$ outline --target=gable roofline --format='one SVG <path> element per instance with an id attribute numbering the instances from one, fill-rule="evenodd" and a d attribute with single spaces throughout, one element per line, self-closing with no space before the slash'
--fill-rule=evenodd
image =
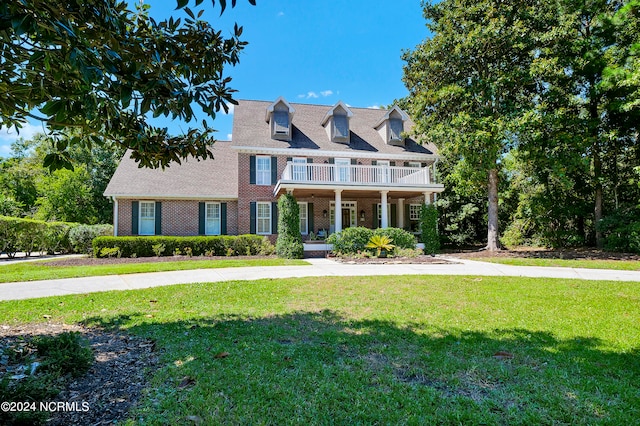
<path id="1" fill-rule="evenodd" d="M 385 160 L 424 161 L 436 161 L 442 158 L 439 154 L 426 154 L 413 152 L 399 153 L 373 153 L 351 150 L 353 151 L 338 151 L 297 148 L 280 148 L 252 146 L 232 146 L 231 148 L 236 150 L 240 153 L 295 156 L 308 157 L 352 158 L 361 158 Z"/>
<path id="2" fill-rule="evenodd" d="M 267 107 L 265 115 L 265 121 L 268 122 L 271 114 L 274 110 L 276 105 L 280 104 L 278 103 L 283 103 L 288 109 L 289 110 L 289 114 L 292 115 L 295 113 L 295 109 L 291 105 L 283 96 L 279 96 L 274 102 Z"/>
<path id="3" fill-rule="evenodd" d="M 327 112 L 322 120 L 321 125 L 324 126 L 327 122 L 334 114 L 335 110 L 339 107 L 340 107 L 345 110 L 347 114 L 347 118 L 351 118 L 354 115 L 350 108 L 341 100 L 340 100 Z"/>
<path id="4" fill-rule="evenodd" d="M 409 115 L 398 106 L 397 105 L 393 105 L 393 107 L 387 111 L 387 113 L 375 124 L 374 128 L 378 129 L 385 121 L 390 119 L 391 114 L 395 111 L 399 113 L 400 114 L 403 121 L 405 121 L 409 120 Z"/>

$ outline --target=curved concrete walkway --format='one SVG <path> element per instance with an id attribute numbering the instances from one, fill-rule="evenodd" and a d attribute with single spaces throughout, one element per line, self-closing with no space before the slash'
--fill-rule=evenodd
<path id="1" fill-rule="evenodd" d="M 90 277 L 23 282 L 0 284 L 0 300 L 14 300 L 72 294 L 82 294 L 101 291 L 137 289 L 185 283 L 231 281 L 235 280 L 278 279 L 296 277 L 332 276 L 421 275 L 455 275 L 537 277 L 597 280 L 635 281 L 640 283 L 640 271 L 627 271 L 549 267 L 514 266 L 475 261 L 456 259 L 459 263 L 439 264 L 387 264 L 379 265 L 345 264 L 326 259 L 308 259 L 310 266 L 242 267 L 238 268 L 208 269 Z"/>

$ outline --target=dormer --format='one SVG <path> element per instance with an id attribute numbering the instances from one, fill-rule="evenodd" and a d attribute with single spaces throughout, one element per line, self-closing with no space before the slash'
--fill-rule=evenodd
<path id="1" fill-rule="evenodd" d="M 404 131 L 404 122 L 408 120 L 408 115 L 401 109 L 397 106 L 393 106 L 374 127 L 379 133 L 385 142 L 390 145 L 397 145 L 404 146 L 404 139 L 402 135 Z"/>
<path id="2" fill-rule="evenodd" d="M 270 125 L 271 138 L 276 140 L 291 141 L 292 135 L 292 120 L 295 109 L 282 97 L 280 97 L 267 108 L 265 121 Z"/>
<path id="3" fill-rule="evenodd" d="M 340 101 L 329 110 L 323 119 L 321 124 L 326 129 L 329 139 L 333 142 L 348 144 L 350 143 L 350 136 L 349 121 L 353 114 L 349 108 L 341 101 Z"/>

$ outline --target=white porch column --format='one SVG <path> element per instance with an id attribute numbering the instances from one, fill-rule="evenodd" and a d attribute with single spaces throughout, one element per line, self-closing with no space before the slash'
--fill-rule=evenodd
<path id="1" fill-rule="evenodd" d="M 116 197 L 112 197 L 114 205 L 113 217 L 114 231 L 114 236 L 118 236 L 119 216 L 119 209 L 118 200 Z"/>
<path id="2" fill-rule="evenodd" d="M 342 213 L 341 198 L 341 194 L 342 190 L 335 190 L 335 203 L 334 220 L 335 232 L 340 232 L 342 229 Z"/>
<path id="3" fill-rule="evenodd" d="M 382 191 L 380 192 L 381 196 L 381 228 L 388 228 L 389 226 L 388 209 L 388 204 L 387 197 L 388 191 Z"/>
<path id="4" fill-rule="evenodd" d="M 398 201 L 397 224 L 398 228 L 403 229 L 404 229 L 404 198 L 399 198 Z"/>
<path id="5" fill-rule="evenodd" d="M 430 198 L 431 193 L 427 192 L 425 192 L 424 195 L 425 199 L 424 203 L 427 205 L 431 204 L 431 196 Z"/>

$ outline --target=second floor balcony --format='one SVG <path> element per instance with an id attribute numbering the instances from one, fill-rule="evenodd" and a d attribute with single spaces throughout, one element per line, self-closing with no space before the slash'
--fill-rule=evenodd
<path id="1" fill-rule="evenodd" d="M 444 189 L 443 185 L 435 183 L 434 164 L 424 167 L 403 167 L 383 165 L 356 165 L 345 163 L 327 164 L 305 163 L 296 163 L 289 161 L 286 166 L 276 186 L 275 193 L 277 194 L 283 189 L 337 189 L 360 190 L 378 190 L 432 192 L 440 192 Z"/>

